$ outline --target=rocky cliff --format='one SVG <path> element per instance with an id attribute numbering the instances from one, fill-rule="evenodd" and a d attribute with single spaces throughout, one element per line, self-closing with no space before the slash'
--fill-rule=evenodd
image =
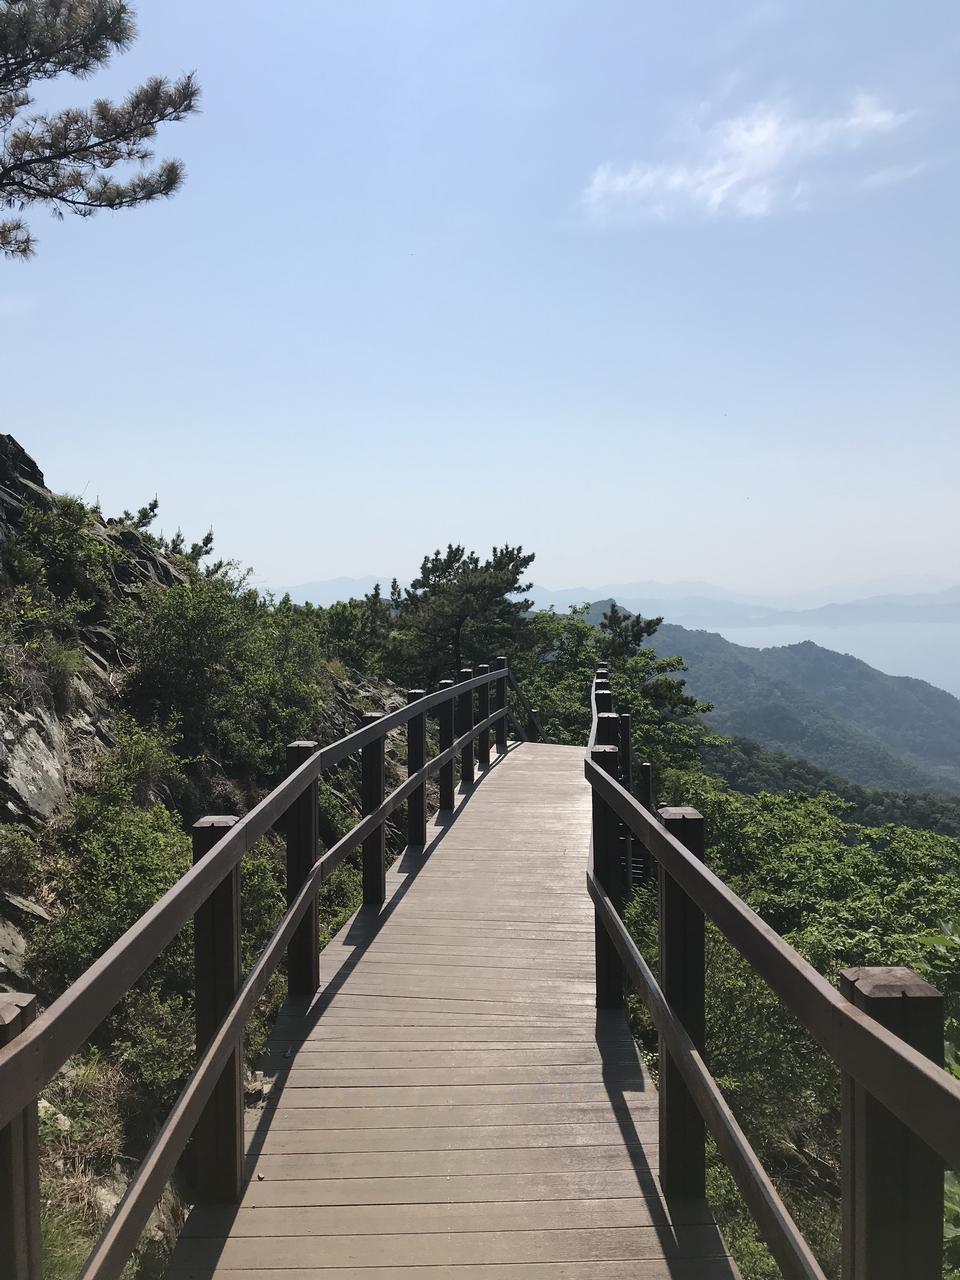
<path id="1" fill-rule="evenodd" d="M 52 818 L 65 805 L 77 757 L 110 745 L 110 723 L 117 710 L 117 673 L 122 670 L 122 657 L 108 619 L 125 597 L 149 584 L 170 586 L 184 577 L 137 529 L 94 519 L 83 534 L 102 542 L 109 552 L 102 560 L 109 579 L 110 597 L 95 613 L 77 622 L 77 644 L 83 659 L 69 675 L 68 696 L 55 700 L 30 679 L 8 682 L 0 697 L 0 821 L 38 825 Z M 47 487 L 39 467 L 12 437 L 0 434 L 0 591 L 9 597 L 18 584 L 10 560 L 28 511 L 51 509 L 56 497 Z M 24 646 L 8 635 L 0 636 L 5 665 L 16 670 L 30 661 Z"/>

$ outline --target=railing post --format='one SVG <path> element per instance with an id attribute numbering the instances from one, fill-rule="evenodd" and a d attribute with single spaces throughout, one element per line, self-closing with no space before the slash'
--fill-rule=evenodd
<path id="1" fill-rule="evenodd" d="M 426 734 L 426 716 L 423 712 L 410 718 L 407 724 L 407 766 L 408 778 L 422 768 L 426 762 L 427 741 Z M 407 806 L 408 844 L 412 846 L 423 846 L 426 842 L 426 794 L 425 785 L 420 785 L 408 797 Z M 415 689 L 407 691 L 407 701 L 410 705 L 425 696 L 425 690 Z"/>
<path id="2" fill-rule="evenodd" d="M 286 900 L 288 907 L 299 893 L 319 853 L 318 784 L 315 779 L 289 807 L 286 817 Z M 318 901 L 316 896 L 290 940 L 287 950 L 287 972 L 288 994 L 292 997 L 312 998 L 320 984 L 319 919 Z M 286 764 L 288 773 L 292 772 L 317 751 L 317 742 L 301 740 L 288 744 L 286 751 Z"/>
<path id="3" fill-rule="evenodd" d="M 703 1053 L 705 1036 L 704 918 L 702 912 L 668 874 L 660 872 L 660 984 L 667 1001 L 682 1023 L 697 1049 Z M 699 1199 L 705 1196 L 705 1136 L 703 1119 L 661 1038 L 659 1057 L 660 1073 L 659 1094 L 660 1182 L 667 1197 Z M 664 827 L 698 859 L 705 860 L 704 819 L 694 808 L 664 808 L 658 812 Z"/>
<path id="4" fill-rule="evenodd" d="M 457 696 L 456 735 L 458 737 L 469 731 L 474 726 L 474 702 L 473 691 L 470 690 Z M 474 767 L 474 746 L 472 741 L 464 746 L 461 752 L 461 782 L 464 787 L 473 785 L 475 776 Z M 468 668 L 459 671 L 459 683 L 473 678 L 473 671 Z"/>
<path id="5" fill-rule="evenodd" d="M 451 696 L 438 706 L 439 747 L 441 752 L 450 747 L 455 739 L 455 730 L 454 700 Z M 440 767 L 439 774 L 439 810 L 444 811 L 452 811 L 455 807 L 455 789 L 454 762 L 452 759 Z M 450 680 L 439 681 L 439 689 L 443 691 L 452 688 L 454 682 Z"/>
<path id="6" fill-rule="evenodd" d="M 505 710 L 507 703 L 507 681 L 506 677 L 507 661 L 506 656 L 498 656 L 494 663 L 494 669 L 505 674 L 498 677 L 495 684 L 494 707 L 495 711 Z M 497 720 L 494 730 L 495 742 L 497 753 L 501 755 L 507 751 L 507 721 L 505 716 Z"/>
<path id="7" fill-rule="evenodd" d="M 598 684 L 594 689 L 596 709 L 598 713 L 613 713 L 612 693 L 609 688 L 600 687 Z"/>
<path id="8" fill-rule="evenodd" d="M 942 1268 L 944 1171 L 940 1158 L 852 1078 L 844 1074 L 841 1085 L 842 1111 L 842 1153 L 841 1157 L 843 1280 L 939 1280 Z M 944 1006 L 942 994 L 907 967 L 856 967 L 842 971 L 839 985 L 842 993 L 853 1005 L 942 1067 Z"/>
<path id="9" fill-rule="evenodd" d="M 210 1042 L 236 996 L 240 983 L 240 866 L 235 866 L 194 914 L 196 1051 L 198 1059 Z M 240 1200 L 243 1157 L 243 1107 L 241 1050 L 239 1044 L 233 1050 L 207 1102 L 194 1132 L 195 1174 L 195 1201 L 204 1204 L 231 1204 Z M 198 863 L 238 820 L 232 816 L 206 816 L 192 827 L 193 862 Z"/>
<path id="10" fill-rule="evenodd" d="M 637 781 L 637 788 L 638 798 L 642 806 L 652 815 L 655 811 L 655 797 L 653 783 L 653 771 L 651 762 L 643 762 L 639 765 Z M 634 854 L 639 870 L 640 876 L 644 882 L 650 882 L 653 872 L 652 862 L 649 852 L 642 842 L 634 840 L 633 845 Z"/>
<path id="11" fill-rule="evenodd" d="M 476 756 L 478 767 L 487 768 L 490 763 L 490 729 L 485 729 L 478 735 L 477 742 Z M 477 718 L 480 723 L 490 716 L 490 684 L 482 684 L 477 691 Z M 474 669 L 477 676 L 488 675 L 491 669 L 489 664 L 480 664 Z"/>
<path id="12" fill-rule="evenodd" d="M 525 731 L 528 741 L 540 741 L 541 735 L 538 722 L 542 723 L 540 708 L 531 706 L 529 716 L 528 714 Z"/>
<path id="13" fill-rule="evenodd" d="M 595 876 L 612 900 L 618 912 L 622 913 L 623 902 L 621 869 L 619 863 L 618 821 L 610 808 L 594 788 L 592 793 L 593 859 Z M 596 985 L 596 1007 L 601 1008 L 620 1008 L 623 1003 L 623 979 L 622 966 L 614 946 L 605 928 L 595 915 Z M 615 745 L 595 745 L 590 752 L 591 761 L 615 779 L 618 771 L 618 751 Z"/>
<path id="14" fill-rule="evenodd" d="M 641 803 L 651 814 L 654 812 L 655 802 L 653 782 L 653 771 L 651 762 L 642 762 L 639 767 L 638 790 L 638 797 Z"/>
<path id="15" fill-rule="evenodd" d="M 369 906 L 382 906 L 386 897 L 385 877 L 386 871 L 385 826 L 382 821 L 362 843 L 362 872 L 363 904 Z M 364 816 L 371 814 L 383 803 L 385 795 L 384 735 L 381 734 L 361 749 L 361 803 Z M 376 723 L 382 718 L 380 712 L 366 712 L 363 717 L 364 726 Z"/>
<path id="16" fill-rule="evenodd" d="M 620 717 L 612 711 L 601 711 L 597 717 L 596 745 L 611 746 L 617 749 L 619 763 Z"/>
<path id="17" fill-rule="evenodd" d="M 633 759 L 631 725 L 631 716 L 629 712 L 619 714 L 619 771 L 621 783 L 627 791 L 633 794 Z M 633 851 L 634 841 L 632 833 L 626 825 L 622 823 L 622 836 L 624 853 L 625 889 L 628 900 L 633 893 L 634 883 Z"/>
<path id="18" fill-rule="evenodd" d="M 0 1133 L 0 1258 L 7 1258 L 2 1274 L 10 1280 L 41 1280 L 41 1246 L 38 1117 L 36 1101 L 25 1107 Z M 37 1009 L 35 995 L 3 992 L 0 996 L 0 1048 L 7 1046 L 35 1020 Z"/>

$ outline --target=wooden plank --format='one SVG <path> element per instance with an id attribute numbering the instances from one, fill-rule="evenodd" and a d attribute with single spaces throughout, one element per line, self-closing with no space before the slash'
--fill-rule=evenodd
<path id="1" fill-rule="evenodd" d="M 313 1267 L 321 1258 L 327 1267 L 454 1267 L 460 1265 L 611 1260 L 660 1259 L 712 1259 L 725 1257 L 725 1251 L 715 1227 L 690 1227 L 673 1235 L 655 1227 L 622 1227 L 592 1229 L 528 1229 L 513 1231 L 450 1232 L 324 1236 L 320 1237 L 220 1237 L 183 1239 L 175 1260 L 175 1272 L 218 1265 L 243 1269 Z"/>
<path id="2" fill-rule="evenodd" d="M 583 1120 L 610 1119 L 611 1115 L 621 1113 L 640 1119 L 657 1119 L 657 1106 L 655 1097 L 646 1102 L 621 1102 L 604 1096 L 599 1100 L 566 1103 L 549 1102 L 518 1104 L 397 1106 L 321 1107 L 289 1106 L 281 1099 L 281 1105 L 271 1108 L 268 1114 L 253 1112 L 247 1126 L 254 1129 L 266 1118 L 271 1129 L 339 1128 L 423 1128 L 501 1124 L 525 1124 L 577 1123 Z"/>
<path id="3" fill-rule="evenodd" d="M 473 1048 L 441 1049 L 410 1045 L 396 1050 L 373 1048 L 368 1044 L 353 1050 L 307 1045 L 297 1053 L 295 1063 L 285 1054 L 270 1053 L 262 1062 L 263 1070 L 290 1071 L 291 1079 L 309 1070 L 349 1070 L 358 1084 L 371 1082 L 357 1078 L 357 1072 L 389 1070 L 393 1073 L 424 1069 L 443 1070 L 454 1068 L 472 1069 L 492 1067 L 521 1068 L 530 1066 L 556 1068 L 601 1066 L 608 1060 L 596 1044 L 569 1044 L 561 1042 L 550 1047 L 526 1048 L 510 1045 L 482 1044 Z M 614 1064 L 636 1066 L 636 1060 L 625 1044 Z M 407 1083 L 413 1083 L 407 1076 L 402 1076 Z"/>
<path id="4" fill-rule="evenodd" d="M 183 1238 L 229 1235 L 231 1240 L 358 1235 L 367 1238 L 378 1235 L 408 1234 L 412 1235 L 478 1231 L 498 1233 L 575 1229 L 634 1228 L 667 1224 L 667 1213 L 658 1201 L 637 1195 L 626 1198 L 595 1200 L 534 1200 L 454 1203 L 348 1204 L 325 1206 L 207 1208 L 187 1220 Z M 674 1220 L 686 1224 L 711 1223 L 710 1209 L 702 1202 L 678 1202 L 673 1207 Z"/>
<path id="5" fill-rule="evenodd" d="M 301 1065 L 298 1057 L 296 1065 L 282 1072 L 283 1090 L 300 1089 L 390 1088 L 424 1087 L 437 1088 L 450 1085 L 459 1089 L 476 1086 L 500 1086 L 507 1085 L 536 1086 L 559 1084 L 602 1083 L 613 1079 L 619 1087 L 639 1091 L 644 1087 L 633 1063 L 598 1062 L 587 1064 L 474 1065 L 470 1064 L 380 1068 L 350 1065 L 342 1068 Z"/>
<path id="6" fill-rule="evenodd" d="M 258 1208 L 381 1205 L 439 1205 L 463 1203 L 564 1201 L 582 1199 L 622 1199 L 655 1192 L 649 1176 L 645 1186 L 632 1168 L 614 1169 L 603 1168 L 598 1171 L 579 1170 L 567 1172 L 550 1169 L 531 1173 L 498 1172 L 495 1176 L 482 1174 L 384 1177 L 345 1176 L 325 1178 L 311 1174 L 301 1179 L 253 1180 L 240 1202 L 243 1207 Z"/>
<path id="7" fill-rule="evenodd" d="M 520 1264 L 472 1264 L 441 1267 L 435 1265 L 392 1267 L 296 1267 L 289 1269 L 235 1269 L 216 1265 L 212 1270 L 177 1269 L 168 1276 L 168 1280 L 205 1280 L 212 1276 L 219 1280 L 735 1280 L 736 1274 L 728 1258 L 713 1258 L 688 1261 L 641 1259 L 624 1262 L 603 1260 L 524 1263 Z"/>
<path id="8" fill-rule="evenodd" d="M 433 1044 L 487 1044 L 492 1047 L 498 1043 L 518 1044 L 559 1043 L 563 1044 L 594 1043 L 587 1030 L 548 1023 L 533 1024 L 520 1020 L 508 1021 L 486 1018 L 481 1021 L 458 1019 L 391 1024 L 377 1021 L 361 1021 L 357 1018 L 338 1018 L 332 1014 L 306 1035 L 298 1035 L 292 1023 L 288 1029 L 278 1026 L 271 1038 L 271 1044 L 303 1044 L 306 1048 L 321 1047 L 328 1044 L 339 1047 L 341 1043 L 382 1043 L 387 1046 L 395 1042 L 413 1043 L 423 1048 Z"/>
<path id="9" fill-rule="evenodd" d="M 465 1176 L 630 1170 L 637 1179 L 650 1178 L 643 1148 L 625 1146 L 621 1130 L 616 1126 L 597 1127 L 593 1133 L 585 1132 L 583 1136 L 606 1136 L 606 1142 L 589 1146 L 583 1141 L 560 1145 L 564 1135 L 555 1131 L 545 1135 L 543 1146 L 510 1146 L 488 1149 L 463 1149 L 454 1137 L 448 1149 L 296 1154 L 290 1153 L 264 1154 L 249 1158 L 245 1173 L 252 1184 L 262 1178 L 266 1182 L 311 1179 L 349 1179 L 378 1178 L 398 1180 Z M 504 1130 L 504 1141 L 516 1141 L 513 1130 Z"/>
<path id="10" fill-rule="evenodd" d="M 359 1108 L 405 1110 L 426 1106 L 472 1106 L 476 1108 L 493 1108 L 525 1104 L 560 1105 L 571 1103 L 608 1102 L 611 1090 L 602 1083 L 587 1082 L 568 1084 L 527 1084 L 485 1085 L 446 1083 L 439 1086 L 376 1086 L 372 1087 L 286 1088 L 282 1090 L 283 1106 L 292 1111 L 304 1108 L 339 1110 Z M 615 1087 L 631 1093 L 642 1093 L 642 1086 L 629 1078 L 623 1082 L 617 1081 Z"/>
<path id="11" fill-rule="evenodd" d="M 298 1126 L 285 1128 L 275 1124 L 261 1128 L 252 1126 L 248 1138 L 248 1157 L 335 1154 L 339 1153 L 489 1151 L 541 1148 L 565 1148 L 571 1145 L 605 1145 L 632 1150 L 641 1144 L 646 1163 L 654 1169 L 658 1162 L 656 1113 L 631 1116 L 628 1128 L 606 1108 L 582 1109 L 574 1119 L 511 1120 L 512 1116 L 503 1116 L 504 1124 L 437 1124 L 431 1127 L 384 1127 L 323 1128 Z"/>

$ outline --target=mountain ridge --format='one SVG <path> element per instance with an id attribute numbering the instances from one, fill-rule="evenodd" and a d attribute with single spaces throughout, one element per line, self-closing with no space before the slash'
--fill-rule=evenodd
<path id="1" fill-rule="evenodd" d="M 890 676 L 855 657 L 824 648 L 811 641 L 762 649 L 738 645 L 715 633 L 664 622 L 651 642 L 660 654 L 680 654 L 687 664 L 687 690 L 714 705 L 706 722 L 722 734 L 746 738 L 824 768 L 862 786 L 950 795 L 960 795 L 960 699 L 916 677 Z M 593 602 L 587 619 L 598 624 L 610 601 Z"/>

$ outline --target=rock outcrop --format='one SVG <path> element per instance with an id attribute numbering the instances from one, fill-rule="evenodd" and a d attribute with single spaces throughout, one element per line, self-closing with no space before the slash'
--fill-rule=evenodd
<path id="1" fill-rule="evenodd" d="M 69 696 L 59 708 L 40 696 L 0 697 L 0 822 L 18 822 L 37 827 L 61 811 L 68 797 L 77 749 L 94 752 L 111 745 L 110 723 L 117 710 L 116 674 L 122 670 L 116 634 L 96 615 L 79 624 L 77 642 L 84 659 L 82 669 L 70 677 Z M 104 541 L 114 554 L 104 557 L 113 605 L 148 586 L 172 586 L 186 578 L 137 528 L 96 518 L 84 535 Z M 11 435 L 0 435 L 0 588 L 10 589 L 17 584 L 12 580 L 8 552 L 21 530 L 25 512 L 31 507 L 49 509 L 55 501 L 38 466 Z"/>

